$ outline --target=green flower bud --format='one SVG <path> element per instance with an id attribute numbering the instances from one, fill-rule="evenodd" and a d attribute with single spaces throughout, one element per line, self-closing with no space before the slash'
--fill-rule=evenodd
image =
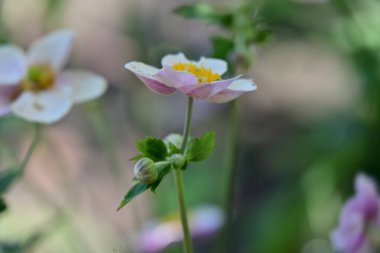
<path id="1" fill-rule="evenodd" d="M 176 147 L 179 149 L 180 149 L 182 145 L 183 139 L 182 135 L 178 134 L 170 133 L 172 134 L 170 134 L 164 138 L 164 141 L 168 147 L 169 145 L 169 143 L 171 143 Z"/>
<path id="2" fill-rule="evenodd" d="M 187 161 L 186 162 L 186 158 L 181 154 L 174 154 L 168 158 L 168 160 L 173 166 L 173 167 L 177 169 L 177 168 L 184 169 L 185 166 Z"/>
<path id="3" fill-rule="evenodd" d="M 139 181 L 147 184 L 151 184 L 155 182 L 157 180 L 158 176 L 158 171 L 156 165 L 151 159 L 147 158 L 141 158 L 141 159 L 137 161 L 134 167 L 134 172 L 135 176 Z"/>

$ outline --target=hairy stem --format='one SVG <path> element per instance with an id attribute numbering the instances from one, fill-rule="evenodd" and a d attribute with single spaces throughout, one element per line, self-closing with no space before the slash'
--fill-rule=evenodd
<path id="1" fill-rule="evenodd" d="M 192 246 L 191 237 L 188 220 L 184 194 L 184 188 L 182 172 L 182 168 L 176 168 L 174 176 L 177 192 L 177 196 L 179 204 L 180 209 L 180 213 L 182 225 L 184 241 L 184 253 L 192 253 Z M 181 148 L 182 155 L 185 151 L 190 132 L 190 128 L 192 116 L 193 98 L 189 97 L 184 129 L 183 136 L 183 140 Z"/>

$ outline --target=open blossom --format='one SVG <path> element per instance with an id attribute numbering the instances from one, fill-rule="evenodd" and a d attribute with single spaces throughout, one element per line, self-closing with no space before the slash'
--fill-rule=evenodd
<path id="1" fill-rule="evenodd" d="M 183 53 L 179 53 L 175 55 L 170 54 L 163 57 L 161 61 L 162 67 L 161 69 L 139 62 L 133 61 L 126 64 L 125 68 L 133 72 L 148 88 L 157 93 L 162 94 L 171 94 L 179 91 L 191 97 L 199 99 L 205 99 L 211 102 L 218 103 L 222 103 L 230 101 L 247 92 L 255 90 L 256 86 L 252 80 L 239 78 L 241 76 L 223 80 L 222 76 L 227 70 L 227 64 L 224 60 L 203 57 L 198 61 L 192 61 L 187 59 Z"/>
<path id="2" fill-rule="evenodd" d="M 331 237 L 334 247 L 337 251 L 345 253 L 374 253 L 380 249 L 380 204 L 379 195 L 377 191 L 375 182 L 370 178 L 360 173 L 355 180 L 356 195 L 347 201 L 341 213 L 339 226 L 332 232 Z"/>
<path id="3" fill-rule="evenodd" d="M 89 71 L 75 70 L 61 71 L 67 60 L 73 43 L 74 35 L 71 31 L 61 30 L 52 33 L 35 41 L 30 47 L 26 54 L 19 47 L 12 45 L 4 45 L 0 46 L 0 116 L 12 113 L 20 117 L 30 121 L 48 124 L 58 121 L 68 113 L 73 104 L 87 101 L 95 98 L 103 94 L 107 87 L 107 81 L 102 77 Z"/>

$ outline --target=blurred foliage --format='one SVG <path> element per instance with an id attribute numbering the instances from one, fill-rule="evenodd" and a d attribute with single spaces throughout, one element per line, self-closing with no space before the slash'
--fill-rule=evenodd
<path id="1" fill-rule="evenodd" d="M 236 252 L 285 253 L 289 252 L 318 253 L 332 252 L 328 238 L 331 230 L 337 223 L 337 215 L 342 204 L 352 193 L 352 179 L 360 169 L 380 180 L 380 161 L 378 157 L 380 150 L 380 15 L 380 3 L 376 0 L 344 0 L 316 1 L 271 0 L 263 1 L 247 0 L 237 4 L 204 1 L 177 8 L 175 12 L 183 17 L 201 20 L 220 29 L 210 36 L 214 57 L 227 59 L 231 65 L 249 66 L 254 60 L 258 62 L 251 45 L 267 42 L 298 41 L 312 40 L 320 42 L 336 51 L 343 60 L 349 64 L 358 80 L 361 90 L 359 101 L 351 108 L 328 114 L 324 118 L 313 121 L 298 120 L 280 109 L 269 113 L 246 107 L 244 113 L 240 151 L 238 185 L 236 191 L 237 201 L 233 207 L 236 220 L 229 234 Z M 223 148 L 227 145 L 226 108 L 222 106 L 204 119 L 198 119 L 199 124 L 194 126 L 194 132 L 215 129 L 217 137 L 215 154 L 204 163 L 191 165 L 191 172 L 186 175 L 187 200 L 191 208 L 205 202 L 221 203 L 223 159 L 226 155 Z M 182 46 L 169 44 L 170 38 L 162 34 L 154 12 L 144 13 L 140 8 L 130 8 L 122 21 L 124 26 L 128 26 L 126 37 L 134 40 L 135 52 L 139 59 L 149 62 L 157 62 L 161 55 Z M 127 101 L 129 118 L 140 132 L 129 131 L 127 135 L 141 135 L 141 132 L 160 133 L 162 126 L 166 126 L 157 111 L 164 109 L 149 94 L 141 92 L 142 88 L 133 90 Z M 112 131 L 105 123 L 115 118 L 116 125 L 120 124 L 120 115 L 106 118 L 101 103 L 88 104 L 85 112 L 96 132 L 100 143 L 105 146 L 103 151 L 110 157 L 110 165 L 117 159 L 112 157 L 122 145 L 114 147 L 120 140 L 106 133 Z M 164 219 L 178 209 L 172 180 L 163 181 L 153 201 L 152 214 Z M 20 121 L 10 117 L 0 120 L 1 147 L 11 142 L 13 149 L 21 147 L 20 140 L 30 138 L 29 133 Z M 58 27 L 59 19 L 64 12 L 65 1 L 47 0 L 46 14 L 50 27 Z M 4 241 L 1 237 L 0 252 L 16 252 L 28 244 Z M 1 163 L 0 193 L 5 192 L 13 178 Z M 71 246 L 79 250 L 81 243 L 74 232 L 70 231 L 65 235 Z M 7 28 L 0 21 L 0 42 L 8 41 Z M 212 247 L 196 240 L 197 252 L 210 252 Z M 98 172 L 93 171 L 79 178 L 80 185 L 93 176 Z M 165 252 L 178 252 L 181 245 L 174 245 Z M 1 162 L 10 155 L 1 149 Z M 0 196 L 0 211 L 4 209 L 5 203 L 4 198 Z M 0 222 L 7 218 L 8 211 L 1 213 Z M 170 114 L 171 122 L 183 120 Z M 126 235 L 120 231 L 120 241 L 124 242 Z M 186 48 L 191 52 L 199 52 L 200 48 Z M 129 178 L 123 178 L 122 191 Z M 81 122 L 79 116 L 69 123 Z M 178 130 L 177 125 L 173 123 L 171 131 Z M 99 215 L 97 222 L 104 220 L 104 216 Z M 82 135 L 94 137 L 84 130 Z M 96 228 L 103 230 L 102 223 Z M 266 83 L 259 83 L 259 89 Z M 210 238 L 210 244 L 217 243 Z M 118 168 L 118 164 L 109 166 Z M 146 110 L 151 107 L 157 110 Z"/>
<path id="2" fill-rule="evenodd" d="M 16 168 L 9 168 L 11 169 L 7 169 L 0 172 L 0 196 L 4 194 L 5 192 L 15 180 L 19 177 L 21 172 L 20 169 Z"/>
<path id="3" fill-rule="evenodd" d="M 195 4 L 178 7 L 174 12 L 186 18 L 196 19 L 207 23 L 216 24 L 228 31 L 226 35 L 218 34 L 212 36 L 211 39 L 213 47 L 213 57 L 224 59 L 230 62 L 230 73 L 238 65 L 244 66 L 246 68 L 250 66 L 254 55 L 250 49 L 252 45 L 253 45 L 265 42 L 269 39 L 271 32 L 256 15 L 254 5 L 251 3 L 243 4 L 240 6 L 233 8 L 219 8 L 213 5 L 202 3 L 195 3 Z"/>
<path id="4" fill-rule="evenodd" d="M 226 27 L 231 27 L 233 18 L 232 14 L 225 10 L 219 10 L 217 9 L 212 5 L 207 4 L 203 3 L 198 3 L 193 5 L 181 6 L 174 10 L 174 12 L 184 17 L 189 18 L 193 18 L 198 19 L 204 21 L 208 23 L 214 23 L 222 25 Z"/>
<path id="5" fill-rule="evenodd" d="M 7 206 L 5 200 L 2 198 L 0 198 L 0 213 L 6 210 L 7 208 Z"/>
<path id="6" fill-rule="evenodd" d="M 380 165 L 378 154 L 380 150 L 379 122 L 380 110 L 380 74 L 379 50 L 380 40 L 378 10 L 380 3 L 372 0 L 358 1 L 335 0 L 325 4 L 290 1 L 272 0 L 262 5 L 255 18 L 264 21 L 267 27 L 270 27 L 278 40 L 282 38 L 303 38 L 317 35 L 319 39 L 340 51 L 347 61 L 351 61 L 361 80 L 363 92 L 360 102 L 354 110 L 343 112 L 338 115 L 331 115 L 318 123 L 308 126 L 293 121 L 295 131 L 286 133 L 287 137 L 278 140 L 275 145 L 282 148 L 264 149 L 266 162 L 270 162 L 271 172 L 257 171 L 261 167 L 259 155 L 250 158 L 252 151 L 248 152 L 241 164 L 250 164 L 256 171 L 241 176 L 242 183 L 240 189 L 245 189 L 256 197 L 248 196 L 242 197 L 238 213 L 238 220 L 230 234 L 233 238 L 236 252 L 300 252 L 307 242 L 322 237 L 327 246 L 307 249 L 313 252 L 333 252 L 329 246 L 329 232 L 337 222 L 337 216 L 342 200 L 336 185 L 341 189 L 346 189 L 345 196 L 352 191 L 352 180 L 357 170 L 363 170 L 378 178 Z M 217 34 L 212 38 L 215 57 L 228 58 L 229 52 L 237 48 L 236 42 Z M 182 16 L 209 21 L 205 16 L 207 12 L 203 11 L 196 5 L 179 9 Z M 247 42 L 264 42 L 269 34 L 264 29 L 262 37 L 256 30 L 256 39 L 250 32 L 243 31 L 245 26 L 251 32 L 255 30 L 243 24 L 241 28 Z M 257 190 L 263 179 L 278 183 L 281 181 L 280 186 L 267 189 L 265 194 Z M 213 23 L 217 23 L 238 33 L 239 29 L 230 27 L 233 22 L 226 23 L 222 18 L 219 22 L 213 17 Z M 264 148 L 244 142 L 246 149 L 259 151 Z M 287 124 L 292 120 L 284 118 L 281 124 Z M 247 220 L 252 220 L 249 226 L 244 226 Z M 245 6 L 241 10 L 253 11 Z M 254 205 L 263 202 L 263 198 L 267 198 L 263 204 Z M 225 16 L 232 12 L 226 11 Z M 322 208 L 329 205 L 330 209 Z M 248 228 L 242 231 L 242 227 Z M 260 176 L 255 180 L 251 179 Z"/>

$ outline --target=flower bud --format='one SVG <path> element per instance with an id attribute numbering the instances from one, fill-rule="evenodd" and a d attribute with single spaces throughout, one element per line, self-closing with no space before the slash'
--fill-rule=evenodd
<path id="1" fill-rule="evenodd" d="M 134 172 L 135 176 L 139 181 L 147 184 L 151 184 L 155 182 L 157 180 L 158 176 L 158 172 L 157 168 L 155 164 L 151 159 L 147 158 L 142 158 L 135 164 L 134 168 Z"/>
<path id="2" fill-rule="evenodd" d="M 176 134 L 172 133 L 168 135 L 164 138 L 164 141 L 168 147 L 169 145 L 169 143 L 171 143 L 176 147 L 179 149 L 180 149 L 182 145 L 183 139 L 182 135 L 178 134 Z"/>
<path id="3" fill-rule="evenodd" d="M 184 168 L 186 164 L 186 159 L 183 155 L 179 154 L 174 154 L 169 158 L 168 159 L 168 160 L 171 164 L 172 162 L 173 167 L 177 169 L 177 168 L 181 169 L 185 169 Z"/>

